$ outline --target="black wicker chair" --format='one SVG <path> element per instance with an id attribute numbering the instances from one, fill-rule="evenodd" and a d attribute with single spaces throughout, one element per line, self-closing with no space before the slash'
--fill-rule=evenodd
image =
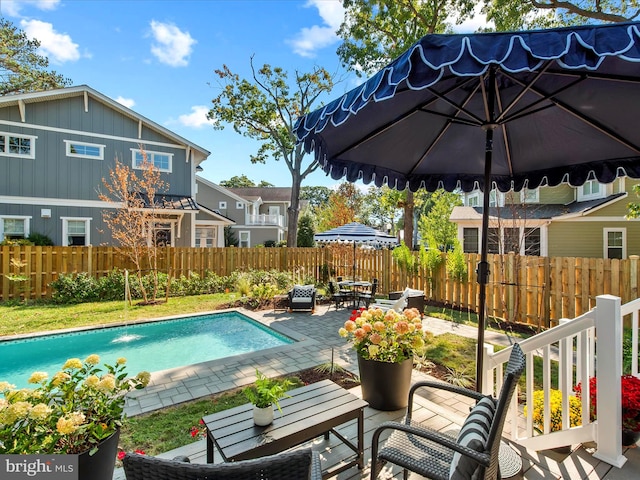
<path id="1" fill-rule="evenodd" d="M 314 311 L 316 304 L 316 288 L 312 285 L 295 285 L 288 293 L 289 300 L 288 305 L 290 311 L 297 310 L 309 310 Z"/>
<path id="2" fill-rule="evenodd" d="M 480 479 L 496 480 L 500 478 L 498 454 L 503 427 L 510 402 L 519 379 L 525 367 L 525 357 L 519 345 L 515 344 L 512 348 L 501 391 L 497 399 L 471 390 L 439 382 L 418 382 L 411 387 L 407 414 L 403 422 L 385 422 L 375 430 L 372 440 L 372 457 L 371 480 L 376 479 L 383 465 L 388 462 L 398 465 L 404 469 L 404 479 L 407 480 L 409 470 L 430 479 L 447 480 Z M 461 394 L 477 400 L 476 404 L 463 424 L 457 439 L 427 428 L 412 420 L 412 409 L 413 397 L 417 389 L 423 387 L 437 388 Z M 381 432 L 392 430 L 390 437 L 381 448 L 379 444 Z"/>
<path id="3" fill-rule="evenodd" d="M 304 449 L 250 460 L 216 464 L 194 464 L 142 455 L 134 454 L 126 454 L 123 461 L 126 480 L 255 480 L 261 479 L 278 480 L 321 480 L 322 476 L 320 460 L 318 453 L 309 449 Z"/>
<path id="4" fill-rule="evenodd" d="M 359 306 L 361 301 L 363 302 L 366 308 L 368 308 L 371 302 L 375 300 L 375 296 L 377 291 L 378 283 L 378 279 L 374 278 L 371 285 L 371 289 L 367 292 L 357 293 L 357 305 Z"/>

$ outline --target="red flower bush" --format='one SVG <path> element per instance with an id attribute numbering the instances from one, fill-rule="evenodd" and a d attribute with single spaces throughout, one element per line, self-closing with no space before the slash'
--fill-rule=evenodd
<path id="1" fill-rule="evenodd" d="M 623 429 L 638 432 L 640 431 L 640 379 L 630 375 L 623 375 L 621 379 L 622 426 Z M 597 418 L 597 379 L 593 376 L 589 381 L 590 409 L 590 420 L 593 421 Z M 582 389 L 580 383 L 575 388 L 577 396 L 581 399 Z"/>

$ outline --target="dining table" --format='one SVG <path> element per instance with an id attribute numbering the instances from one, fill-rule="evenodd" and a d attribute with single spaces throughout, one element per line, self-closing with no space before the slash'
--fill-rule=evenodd
<path id="1" fill-rule="evenodd" d="M 343 280 L 338 282 L 338 285 L 341 291 L 350 291 L 351 296 L 353 300 L 353 307 L 355 310 L 358 306 L 358 294 L 365 293 L 371 290 L 372 283 L 368 281 L 356 280 Z"/>

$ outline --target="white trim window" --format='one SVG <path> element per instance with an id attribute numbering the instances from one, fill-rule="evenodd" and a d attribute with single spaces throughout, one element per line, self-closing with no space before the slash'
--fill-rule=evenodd
<path id="1" fill-rule="evenodd" d="M 219 207 L 217 207 L 221 210 L 223 210 L 227 209 L 227 202 L 225 201 L 220 201 L 219 203 Z"/>
<path id="2" fill-rule="evenodd" d="M 10 133 L 0 132 L 0 155 L 33 159 L 35 158 L 35 144 L 36 136 L 28 136 Z"/>
<path id="3" fill-rule="evenodd" d="M 613 259 L 626 259 L 626 228 L 603 228 L 604 242 L 604 258 Z"/>
<path id="4" fill-rule="evenodd" d="M 245 206 L 244 202 L 238 202 L 240 201 L 236 202 L 236 209 L 244 209 Z"/>
<path id="5" fill-rule="evenodd" d="M 165 152 L 149 151 L 145 150 L 146 157 L 147 161 L 153 164 L 155 168 L 162 172 L 172 173 L 172 164 L 173 154 Z M 131 149 L 132 153 L 132 165 L 134 169 L 141 169 L 144 159 L 143 152 L 139 149 Z"/>
<path id="6" fill-rule="evenodd" d="M 539 203 L 539 188 L 533 189 L 524 188 L 520 193 L 521 197 L 521 202 L 526 204 L 529 203 Z"/>
<path id="7" fill-rule="evenodd" d="M 70 157 L 83 158 L 102 160 L 104 159 L 104 153 L 105 145 L 81 142 L 70 140 L 64 140 L 65 146 L 66 156 Z"/>
<path id="8" fill-rule="evenodd" d="M 250 231 L 239 231 L 238 239 L 238 246 L 243 248 L 247 248 L 250 247 Z"/>
<path id="9" fill-rule="evenodd" d="M 600 184 L 597 180 L 588 180 L 581 186 L 577 188 L 578 193 L 577 198 L 578 201 L 583 201 L 595 199 L 604 198 L 606 193 L 605 190 L 605 186 Z"/>
<path id="10" fill-rule="evenodd" d="M 30 217 L 7 215 L 0 217 L 0 241 L 3 241 L 7 239 L 12 240 L 17 240 L 27 238 L 30 233 Z"/>
<path id="11" fill-rule="evenodd" d="M 90 245 L 90 224 L 91 218 L 79 217 L 61 217 L 62 223 L 62 242 L 63 246 L 86 246 Z"/>
<path id="12" fill-rule="evenodd" d="M 195 231 L 195 247 L 206 248 L 217 247 L 217 230 L 218 230 L 216 226 L 196 226 Z"/>
<path id="13" fill-rule="evenodd" d="M 480 193 L 476 192 L 472 192 L 467 195 L 466 204 L 470 207 L 475 207 L 480 206 Z"/>

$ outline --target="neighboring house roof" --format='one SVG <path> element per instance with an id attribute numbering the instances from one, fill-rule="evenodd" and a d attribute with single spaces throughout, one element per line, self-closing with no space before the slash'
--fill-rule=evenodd
<path id="1" fill-rule="evenodd" d="M 85 96 L 85 109 L 88 96 L 119 111 L 130 118 L 143 123 L 149 128 L 179 143 L 189 147 L 197 154 L 193 156 L 196 165 L 202 162 L 210 155 L 209 151 L 167 129 L 110 98 L 86 85 L 81 85 L 72 87 L 36 92 L 11 95 L 0 96 L 0 108 L 7 106 L 18 106 L 22 116 L 22 120 L 25 121 L 24 110 L 25 105 L 32 103 L 49 101 L 59 99 L 81 96 Z"/>
<path id="2" fill-rule="evenodd" d="M 236 222 L 228 217 L 224 215 L 218 210 L 209 208 L 200 204 L 199 205 L 200 211 L 203 213 L 211 216 L 218 220 L 220 220 L 229 225 L 236 224 Z"/>
<path id="3" fill-rule="evenodd" d="M 612 195 L 602 199 L 597 199 L 579 202 L 575 201 L 568 204 L 528 204 L 506 205 L 502 207 L 490 207 L 489 212 L 491 217 L 507 219 L 529 219 L 533 220 L 556 219 L 567 216 L 583 215 L 587 214 L 596 209 L 614 202 L 621 198 L 626 196 L 625 192 Z M 454 208 L 450 217 L 450 221 L 473 220 L 481 220 L 483 208 L 481 207 L 458 206 Z"/>
<path id="4" fill-rule="evenodd" d="M 260 198 L 264 202 L 284 202 L 289 203 L 291 199 L 291 187 L 243 187 L 241 188 L 228 188 L 228 190 L 248 200 L 252 200 Z"/>
<path id="5" fill-rule="evenodd" d="M 202 177 L 203 176 L 196 175 L 196 180 L 203 183 L 208 187 L 216 190 L 240 202 L 246 202 L 247 198 L 241 196 L 226 188 L 208 180 Z"/>

